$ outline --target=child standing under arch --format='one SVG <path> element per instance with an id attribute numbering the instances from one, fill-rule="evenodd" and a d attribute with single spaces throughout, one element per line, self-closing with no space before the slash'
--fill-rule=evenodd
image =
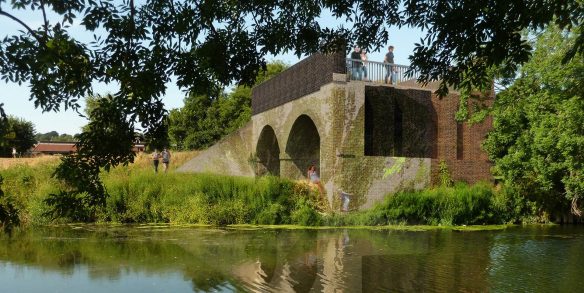
<path id="1" fill-rule="evenodd" d="M 310 183 L 316 184 L 318 188 L 321 195 L 322 196 L 326 195 L 325 194 L 324 188 L 319 177 L 314 164 L 312 164 L 308 169 L 307 176 Z"/>

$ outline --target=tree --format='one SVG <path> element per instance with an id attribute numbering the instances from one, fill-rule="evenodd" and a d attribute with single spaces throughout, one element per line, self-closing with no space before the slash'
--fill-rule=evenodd
<path id="1" fill-rule="evenodd" d="M 185 98 L 183 108 L 170 111 L 169 120 L 169 135 L 171 144 L 180 150 L 200 149 L 211 145 L 226 135 L 238 129 L 250 120 L 251 116 L 251 88 L 246 86 L 238 86 L 229 93 L 220 95 L 215 100 L 205 95 L 192 94 Z M 282 62 L 276 61 L 277 62 L 268 63 L 265 71 L 261 71 L 256 80 L 255 84 L 258 84 L 272 77 L 285 70 L 289 66 Z"/>
<path id="2" fill-rule="evenodd" d="M 22 26 L 22 32 L 8 36 L 0 44 L 0 73 L 2 80 L 15 83 L 30 82 L 31 100 L 44 111 L 57 111 L 61 108 L 79 110 L 79 98 L 92 95 L 92 81 L 119 85 L 109 110 L 121 112 L 132 134 L 135 126 L 144 129 L 145 135 L 155 140 L 166 137 L 166 111 L 161 99 L 172 76 L 176 77 L 178 86 L 216 99 L 222 87 L 234 81 L 242 85 L 252 85 L 257 74 L 266 64 L 266 55 L 292 51 L 297 54 L 346 50 L 353 42 L 374 50 L 388 43 L 390 27 L 408 26 L 425 29 L 428 33 L 411 55 L 412 69 L 420 74 L 420 81 L 443 80 L 439 93 L 445 94 L 448 84 L 468 89 L 490 85 L 490 67 L 504 63 L 512 67 L 525 63 L 529 59 L 530 47 L 520 36 L 523 29 L 540 29 L 553 21 L 564 29 L 583 27 L 584 3 L 580 0 L 556 1 L 529 0 L 523 1 L 345 0 L 256 0 L 242 1 L 220 0 L 148 0 L 137 6 L 134 0 L 123 1 L 99 0 L 10 0 L 0 0 L 0 16 L 7 17 Z M 119 156 L 120 150 L 108 152 L 80 152 L 81 154 L 107 156 L 108 158 L 85 158 L 90 161 L 123 164 L 132 156 Z M 13 15 L 13 10 L 37 11 L 41 25 L 35 29 Z M 83 43 L 69 35 L 70 25 L 75 23 L 96 36 L 92 42 Z M 580 30 L 575 42 L 565 55 L 565 62 L 584 50 L 584 30 Z M 334 27 L 321 27 L 317 19 L 327 12 L 344 24 Z M 81 134 L 78 148 L 91 145 L 83 140 L 93 136 Z M 120 143 L 126 153 L 131 154 L 130 143 Z M 124 137 L 103 137 L 108 140 L 131 139 Z M 101 115 L 99 119 L 108 119 L 110 115 Z"/>
<path id="3" fill-rule="evenodd" d="M 57 167 L 53 176 L 65 182 L 66 188 L 54 194 L 50 194 L 46 201 L 48 205 L 52 207 L 50 211 L 54 217 L 67 217 L 74 221 L 93 221 L 99 208 L 104 207 L 108 194 L 99 177 L 102 168 L 107 171 L 121 163 L 125 165 L 134 161 L 134 153 L 126 151 L 132 148 L 136 136 L 131 125 L 132 122 L 119 107 L 118 97 L 109 95 L 105 96 L 94 96 L 88 99 L 87 115 L 90 122 L 84 127 L 82 133 L 78 136 L 79 140 L 76 144 L 77 152 L 62 158 L 61 164 Z"/>
<path id="4" fill-rule="evenodd" d="M 49 131 L 51 132 L 44 133 L 40 133 L 35 135 L 35 139 L 38 141 L 43 141 L 62 142 L 71 142 L 76 141 L 75 135 L 71 135 L 64 133 L 60 134 L 56 131 Z"/>
<path id="5" fill-rule="evenodd" d="M 543 209 L 553 212 L 567 211 L 570 206 L 573 213 L 580 216 L 579 202 L 584 196 L 584 54 L 578 53 L 576 58 L 563 65 L 561 60 L 577 40 L 578 34 L 565 31 L 552 26 L 537 37 L 536 48 L 533 59 L 523 67 L 513 85 L 498 95 L 493 110 L 494 128 L 483 145 L 495 165 L 497 174 L 503 177 L 507 184 L 514 187 L 523 195 L 539 203 Z"/>
<path id="6" fill-rule="evenodd" d="M 8 157 L 12 156 L 12 148 L 16 149 L 18 153 L 27 153 L 36 143 L 34 126 L 31 122 L 12 116 L 8 116 L 4 125 L 0 126 L 3 128 L 2 135 L 0 138 L 0 156 Z"/>
<path id="7" fill-rule="evenodd" d="M 500 64 L 518 65 L 528 61 L 531 47 L 521 37 L 521 31 L 539 29 L 552 22 L 566 29 L 583 26 L 584 4 L 581 0 L 559 1 L 528 0 L 524 1 L 492 1 L 372 0 L 368 1 L 352 0 L 285 1 L 267 0 L 232 1 L 224 0 L 188 0 L 184 1 L 150 0 L 139 6 L 133 0 L 118 2 L 106 0 L 87 1 L 27 0 L 0 1 L 0 15 L 18 22 L 24 29 L 23 33 L 6 37 L 0 46 L 0 70 L 4 81 L 31 83 L 32 100 L 45 111 L 57 110 L 61 107 L 79 109 L 78 98 L 92 93 L 91 82 L 119 83 L 118 95 L 123 96 L 124 111 L 134 119 L 155 128 L 163 121 L 164 110 L 147 105 L 159 102 L 170 76 L 176 75 L 178 86 L 202 93 L 216 92 L 216 84 L 226 85 L 234 81 L 251 86 L 260 69 L 264 68 L 266 55 L 290 51 L 300 54 L 320 51 L 345 50 L 354 42 L 375 50 L 388 43 L 390 27 L 408 26 L 427 30 L 427 36 L 419 42 L 411 58 L 413 69 L 419 72 L 421 81 L 444 80 L 441 92 L 446 92 L 448 84 L 465 87 L 490 84 L 489 67 Z M 68 26 L 75 21 L 89 32 L 106 32 L 85 45 L 68 34 Z M 12 9 L 37 11 L 42 24 L 37 28 L 32 28 L 12 14 Z M 584 33 L 580 32 L 579 36 L 565 56 L 566 60 L 584 50 Z M 344 24 L 335 27 L 322 27 L 317 19 L 327 13 Z M 49 11 L 58 16 L 54 19 L 46 18 Z"/>

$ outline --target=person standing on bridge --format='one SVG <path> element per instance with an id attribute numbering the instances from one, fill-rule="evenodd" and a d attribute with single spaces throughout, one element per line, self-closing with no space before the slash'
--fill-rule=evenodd
<path id="1" fill-rule="evenodd" d="M 356 46 L 355 46 L 353 51 L 350 56 L 351 62 L 350 61 L 351 67 L 352 80 L 361 80 L 361 70 L 362 62 L 358 61 L 356 61 L 361 59 L 361 51 L 360 47 Z"/>
<path id="2" fill-rule="evenodd" d="M 361 70 L 363 75 L 363 79 L 364 81 L 368 81 L 368 75 L 367 68 L 368 60 L 367 51 L 364 49 L 362 49 L 361 53 L 360 58 L 362 61 Z"/>
<path id="3" fill-rule="evenodd" d="M 386 63 L 386 68 L 385 83 L 394 84 L 396 84 L 396 69 L 397 69 L 394 65 L 394 46 L 389 46 L 388 49 L 388 53 L 386 53 L 384 60 L 385 65 Z"/>

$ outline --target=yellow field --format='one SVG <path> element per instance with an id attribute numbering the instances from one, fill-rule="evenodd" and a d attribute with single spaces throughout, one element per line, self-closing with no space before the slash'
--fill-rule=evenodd
<path id="1" fill-rule="evenodd" d="M 171 157 L 170 161 L 169 170 L 173 170 L 181 166 L 194 157 L 200 152 L 196 151 L 176 152 L 171 152 Z M 152 163 L 151 157 L 151 153 L 146 153 L 142 152 L 137 155 L 134 163 L 134 167 L 143 168 L 153 168 Z M 160 170 L 162 170 L 162 160 L 160 160 Z"/>
<path id="2" fill-rule="evenodd" d="M 58 163 L 60 156 L 58 155 L 52 156 L 48 155 L 46 156 L 42 156 L 30 158 L 0 158 L 0 170 L 4 170 L 19 165 L 35 166 L 41 164 L 54 163 Z M 188 151 L 186 152 L 171 152 L 171 161 L 169 170 L 173 170 L 181 166 L 189 160 L 197 155 L 199 151 Z M 138 168 L 152 168 L 151 155 L 150 153 L 139 153 L 136 157 L 135 161 L 133 165 Z"/>
<path id="3" fill-rule="evenodd" d="M 46 156 L 42 156 L 30 158 L 0 158 L 0 170 L 3 170 L 19 165 L 35 166 L 40 164 L 44 164 L 54 162 L 58 162 L 61 156 L 52 156 L 48 155 Z"/>

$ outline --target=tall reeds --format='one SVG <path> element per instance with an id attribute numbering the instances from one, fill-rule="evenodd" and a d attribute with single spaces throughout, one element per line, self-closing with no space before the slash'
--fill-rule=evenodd
<path id="1" fill-rule="evenodd" d="M 325 204 L 318 202 L 319 196 L 304 183 L 273 177 L 250 178 L 226 176 L 211 174 L 193 174 L 175 173 L 173 168 L 180 164 L 175 161 L 168 173 L 155 174 L 148 156 L 139 156 L 135 164 L 119 167 L 101 175 L 109 197 L 105 207 L 98 210 L 95 221 L 102 222 L 131 223 L 185 223 L 218 225 L 241 224 L 292 224 L 308 226 L 321 225 L 339 226 L 352 225 L 422 224 L 439 225 L 499 224 L 519 221 L 532 216 L 526 202 L 504 189 L 499 191 L 487 182 L 470 186 L 463 184 L 428 189 L 420 191 L 406 191 L 388 195 L 384 200 L 368 210 L 342 214 L 325 209 Z M 47 212 L 52 208 L 45 203 L 47 196 L 64 188 L 61 183 L 51 177 L 56 165 L 55 160 L 30 166 L 19 165 L 0 171 L 4 178 L 3 191 L 17 210 L 22 224 L 44 224 L 54 222 L 72 222 L 71 218 L 52 219 Z"/>

